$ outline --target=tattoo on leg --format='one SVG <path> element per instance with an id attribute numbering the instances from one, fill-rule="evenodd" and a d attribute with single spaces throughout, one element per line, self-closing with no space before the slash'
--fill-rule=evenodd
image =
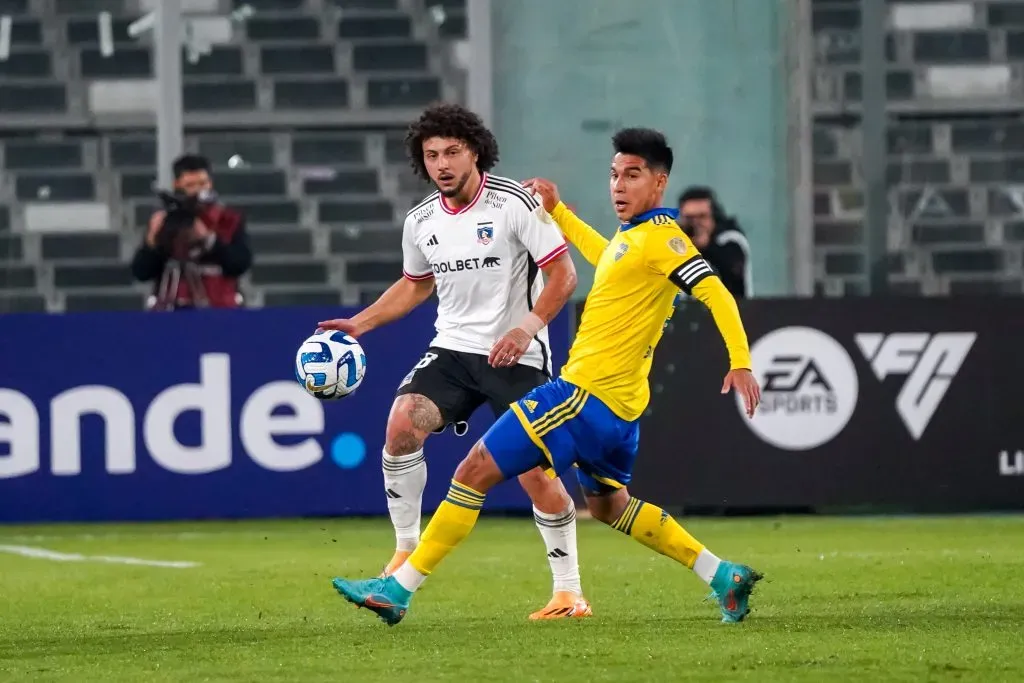
<path id="1" fill-rule="evenodd" d="M 438 408 L 431 400 L 424 396 L 419 394 L 410 394 L 409 397 L 411 404 L 408 414 L 413 427 L 418 430 L 425 432 L 432 432 L 442 426 L 442 419 Z"/>
<path id="2" fill-rule="evenodd" d="M 392 435 L 386 447 L 389 454 L 394 457 L 400 457 L 414 453 L 422 447 L 422 441 L 412 431 L 405 431 Z"/>

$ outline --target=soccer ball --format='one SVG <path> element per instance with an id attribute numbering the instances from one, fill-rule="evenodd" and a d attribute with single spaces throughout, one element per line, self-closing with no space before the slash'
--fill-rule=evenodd
<path id="1" fill-rule="evenodd" d="M 321 400 L 333 400 L 343 398 L 353 393 L 360 385 L 364 377 L 366 366 L 366 357 L 361 345 L 351 336 L 339 331 L 317 331 L 302 344 L 297 352 L 295 364 L 295 375 L 298 382 L 303 385 L 310 394 Z"/>

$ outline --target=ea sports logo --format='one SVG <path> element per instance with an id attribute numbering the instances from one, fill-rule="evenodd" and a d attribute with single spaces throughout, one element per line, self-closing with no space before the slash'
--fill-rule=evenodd
<path id="1" fill-rule="evenodd" d="M 807 450 L 825 444 L 839 434 L 849 421 L 856 407 L 858 391 L 858 380 L 854 365 L 846 350 L 832 337 L 815 329 L 804 327 L 787 327 L 772 332 L 759 339 L 751 349 L 753 366 L 762 388 L 762 402 L 753 419 L 744 421 L 764 441 L 779 448 L 790 450 Z M 744 410 L 741 398 L 737 394 L 737 405 L 742 415 Z"/>

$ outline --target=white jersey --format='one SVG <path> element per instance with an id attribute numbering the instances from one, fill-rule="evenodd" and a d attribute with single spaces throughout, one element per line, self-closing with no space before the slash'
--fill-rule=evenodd
<path id="1" fill-rule="evenodd" d="M 435 338 L 430 345 L 451 350 L 488 355 L 495 341 L 517 325 L 532 309 L 544 286 L 540 269 L 568 250 L 565 239 L 543 207 L 516 181 L 484 173 L 478 193 L 468 205 L 457 211 L 451 208 L 440 193 L 435 192 L 408 213 L 403 230 L 403 268 L 405 278 L 416 281 L 434 278 L 439 302 Z M 533 340 L 520 362 L 552 374 L 548 333 L 545 327 Z"/>

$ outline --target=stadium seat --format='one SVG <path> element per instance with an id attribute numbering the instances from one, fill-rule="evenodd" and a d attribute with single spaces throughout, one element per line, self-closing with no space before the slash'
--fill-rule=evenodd
<path id="1" fill-rule="evenodd" d="M 62 84 L 56 84 L 8 85 L 0 84 L 0 114 L 55 113 L 65 112 L 67 105 L 67 98 L 66 87 Z"/>
<path id="2" fill-rule="evenodd" d="M 22 265 L 12 265 L 8 263 L 0 263 L 0 290 L 21 289 L 32 290 L 37 288 L 37 282 L 36 271 L 32 266 Z"/>
<path id="3" fill-rule="evenodd" d="M 353 49 L 353 65 L 356 71 L 426 71 L 428 64 L 428 55 L 426 45 L 419 43 L 382 43 L 376 44 L 356 45 Z"/>
<path id="4" fill-rule="evenodd" d="M 64 310 L 68 312 L 82 312 L 99 310 L 122 311 L 137 311 L 144 310 L 146 295 L 139 292 L 130 291 L 120 292 L 87 292 L 81 293 L 73 291 L 66 294 L 64 301 Z"/>
<path id="5" fill-rule="evenodd" d="M 252 111 L 256 106 L 256 93 L 255 84 L 250 81 L 185 83 L 183 89 L 183 101 L 185 112 L 196 111 Z"/>
<path id="6" fill-rule="evenodd" d="M 39 170 L 74 169 L 81 168 L 83 162 L 81 145 L 74 142 L 18 142 L 13 140 L 3 144 L 3 167 L 8 170 L 16 171 L 41 169 Z"/>
<path id="7" fill-rule="evenodd" d="M 44 79 L 52 75 L 52 61 L 49 52 L 37 50 L 19 49 L 11 51 L 6 60 L 0 60 L 0 79 L 6 80 L 17 79 Z"/>
<path id="8" fill-rule="evenodd" d="M 255 253 L 291 256 L 309 255 L 313 253 L 313 232 L 308 230 L 295 228 L 262 228 L 250 230 L 250 239 L 251 247 Z"/>
<path id="9" fill-rule="evenodd" d="M 338 24 L 338 37 L 342 39 L 353 39 L 408 38 L 412 36 L 412 24 L 409 17 L 402 15 L 383 15 L 379 16 L 361 16 L 343 17 Z"/>
<path id="10" fill-rule="evenodd" d="M 293 289 L 277 290 L 269 287 L 265 290 L 263 303 L 264 307 L 322 306 L 337 306 L 341 304 L 341 295 L 338 289 L 334 288 Z"/>
<path id="11" fill-rule="evenodd" d="M 262 48 L 260 55 L 261 72 L 267 76 L 284 75 L 298 75 L 331 74 L 335 72 L 335 61 L 333 49 L 329 46 L 276 46 Z"/>
<path id="12" fill-rule="evenodd" d="M 124 289 L 131 288 L 134 283 L 130 269 L 122 262 L 108 262 L 106 263 L 70 264 L 56 263 L 53 268 L 53 281 L 55 286 L 59 288 L 86 288 L 109 287 Z"/>
<path id="13" fill-rule="evenodd" d="M 40 243 L 41 255 L 43 259 L 52 261 L 83 260 L 115 260 L 120 258 L 120 237 L 116 234 L 95 234 L 83 233 L 66 235 L 58 234 L 42 235 Z"/>
<path id="14" fill-rule="evenodd" d="M 389 222 L 395 220 L 394 208 L 387 200 L 353 201 L 338 201 L 322 200 L 319 206 L 319 220 L 323 223 L 343 224 L 373 222 Z"/>
<path id="15" fill-rule="evenodd" d="M 291 149 L 292 162 L 296 164 L 321 165 L 338 164 L 362 164 L 366 161 L 365 143 L 363 139 L 354 137 L 342 138 L 324 138 L 314 137 L 302 138 L 296 137 L 292 138 Z"/>
<path id="16" fill-rule="evenodd" d="M 274 104 L 276 110 L 334 109 L 344 108 L 349 105 L 349 90 L 347 80 L 333 78 L 321 80 L 293 79 L 274 82 Z"/>
<path id="17" fill-rule="evenodd" d="M 402 264 L 400 258 L 390 259 L 373 259 L 350 262 L 347 266 L 347 279 L 353 283 L 372 283 L 391 282 L 402 276 Z"/>
<path id="18" fill-rule="evenodd" d="M 245 28 L 248 39 L 254 41 L 275 41 L 316 42 L 320 37 L 320 23 L 313 17 L 265 17 L 255 16 L 246 21 Z"/>
<path id="19" fill-rule="evenodd" d="M 251 272 L 251 280 L 254 285 L 292 284 L 313 285 L 326 285 L 328 281 L 328 272 L 327 265 L 321 261 L 313 261 L 304 259 L 290 262 L 256 262 Z"/>
<path id="20" fill-rule="evenodd" d="M 19 200 L 28 201 L 69 201 L 90 200 L 95 198 L 95 179 L 93 175 L 86 173 L 66 173 L 64 174 L 23 174 L 18 176 L 16 180 L 16 196 Z"/>
<path id="21" fill-rule="evenodd" d="M 149 49 L 137 47 L 129 47 L 118 49 L 111 55 L 107 56 L 102 54 L 98 48 L 81 48 L 80 57 L 80 71 L 83 77 L 92 79 L 101 78 L 115 78 L 119 79 L 134 78 L 151 78 L 153 73 L 152 53 Z"/>
<path id="22" fill-rule="evenodd" d="M 67 42 L 73 46 L 85 45 L 90 46 L 97 46 L 100 41 L 99 23 L 95 17 L 71 18 L 66 23 Z M 128 27 L 140 17 L 122 17 L 112 18 L 111 22 L 112 28 L 111 37 L 120 50 L 122 45 L 129 46 L 135 45 L 135 40 L 128 35 Z"/>
<path id="23" fill-rule="evenodd" d="M 34 19 L 20 18 L 12 20 L 10 39 L 11 45 L 18 47 L 31 46 L 33 47 L 41 45 L 43 41 L 42 34 L 42 22 Z"/>
<path id="24" fill-rule="evenodd" d="M 303 191 L 308 196 L 357 194 L 372 195 L 377 195 L 380 189 L 379 180 L 376 172 L 371 170 L 354 171 L 334 171 L 329 178 L 308 178 L 303 181 Z"/>
<path id="25" fill-rule="evenodd" d="M 211 49 L 210 53 L 201 57 L 198 61 L 183 59 L 183 73 L 186 78 L 193 76 L 240 76 L 244 73 L 243 58 L 241 50 L 235 47 L 227 46 L 218 46 Z"/>
<path id="26" fill-rule="evenodd" d="M 378 108 L 397 107 L 420 107 L 425 106 L 441 98 L 441 84 L 437 78 L 429 77 L 422 78 L 375 79 L 368 82 L 367 91 L 367 99 L 369 106 Z"/>
<path id="27" fill-rule="evenodd" d="M 5 313 L 40 313 L 47 311 L 46 298 L 39 294 L 20 292 L 9 292 L 0 290 L 0 312 Z"/>
<path id="28" fill-rule="evenodd" d="M 156 141 L 152 138 L 139 138 L 137 139 L 115 139 L 110 141 L 109 152 L 109 161 L 113 168 L 152 168 L 156 166 L 157 158 Z"/>
<path id="29" fill-rule="evenodd" d="M 364 254 L 386 254 L 393 253 L 401 247 L 402 231 L 397 229 L 333 229 L 330 234 L 329 248 L 332 253 L 341 255 Z"/>
<path id="30" fill-rule="evenodd" d="M 5 262 L 20 261 L 24 256 L 23 242 L 20 236 L 8 234 L 0 234 L 0 262 Z"/>

